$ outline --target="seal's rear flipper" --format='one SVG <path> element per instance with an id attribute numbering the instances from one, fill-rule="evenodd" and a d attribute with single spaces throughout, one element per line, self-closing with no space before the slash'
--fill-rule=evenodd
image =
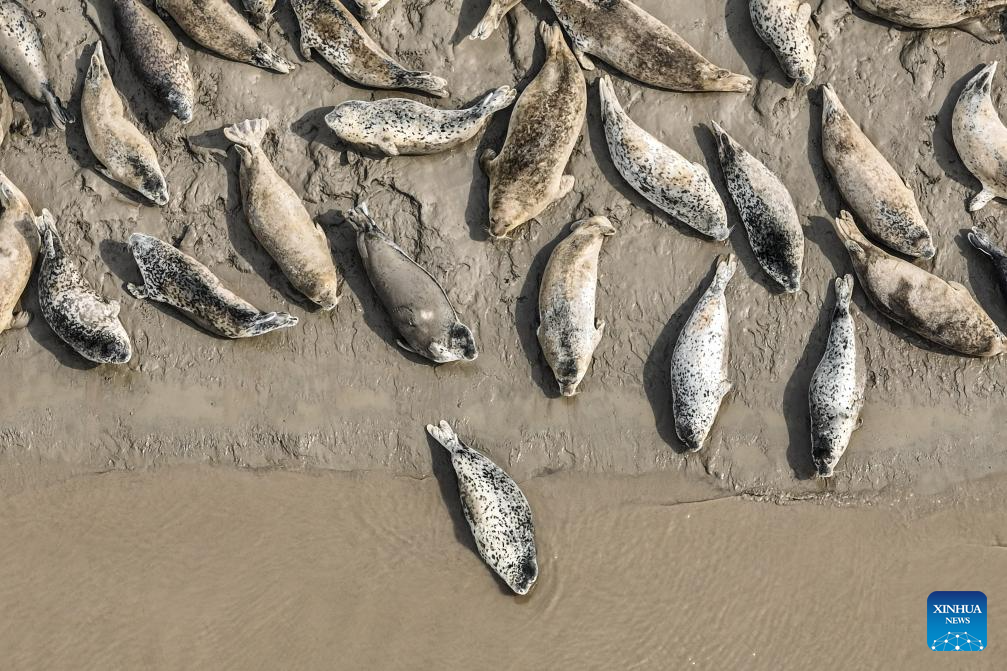
<path id="1" fill-rule="evenodd" d="M 63 103 L 55 95 L 50 87 L 46 86 L 43 91 L 53 124 L 60 130 L 64 130 L 68 124 L 73 124 L 76 120 L 73 114 L 69 112 Z"/>
<path id="2" fill-rule="evenodd" d="M 1007 253 L 1003 249 L 996 245 L 985 231 L 977 226 L 974 226 L 967 236 L 970 243 L 977 249 L 995 259 L 1002 259 L 1007 257 Z"/>
<path id="3" fill-rule="evenodd" d="M 1003 17 L 999 12 L 995 12 L 985 17 L 972 19 L 956 26 L 959 29 L 970 34 L 980 40 L 989 44 L 995 44 L 1003 41 Z"/>
<path id="4" fill-rule="evenodd" d="M 264 334 L 277 329 L 293 327 L 298 323 L 298 318 L 287 313 L 270 312 L 261 315 L 253 320 L 252 324 L 248 330 L 248 336 L 252 337 Z"/>
<path id="5" fill-rule="evenodd" d="M 260 119 L 246 120 L 237 124 L 224 128 L 223 132 L 226 138 L 238 145 L 249 149 L 253 149 L 260 146 L 263 139 L 269 128 L 269 119 L 261 118 Z"/>
<path id="6" fill-rule="evenodd" d="M 463 448 L 463 446 L 457 435 L 451 427 L 446 421 L 442 420 L 438 426 L 428 425 L 426 427 L 427 432 L 444 447 L 450 452 L 453 453 Z"/>

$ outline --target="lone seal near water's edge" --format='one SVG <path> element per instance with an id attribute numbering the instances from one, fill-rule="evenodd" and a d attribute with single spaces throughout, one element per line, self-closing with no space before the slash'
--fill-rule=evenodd
<path id="1" fill-rule="evenodd" d="M 992 82 L 998 65 L 995 60 L 983 68 L 966 84 L 955 106 L 952 121 L 952 137 L 962 162 L 981 184 L 982 190 L 973 197 L 969 205 L 969 210 L 974 212 L 983 208 L 994 198 L 1007 196 L 1007 131 L 991 98 Z"/>

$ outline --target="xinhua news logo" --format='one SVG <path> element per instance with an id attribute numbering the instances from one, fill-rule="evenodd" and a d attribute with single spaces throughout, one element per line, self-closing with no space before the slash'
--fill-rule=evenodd
<path id="1" fill-rule="evenodd" d="M 935 591 L 930 594 L 927 601 L 927 617 L 928 647 L 933 651 L 949 651 L 953 652 L 972 651 L 983 651 L 987 646 L 987 598 L 984 593 L 977 591 Z"/>

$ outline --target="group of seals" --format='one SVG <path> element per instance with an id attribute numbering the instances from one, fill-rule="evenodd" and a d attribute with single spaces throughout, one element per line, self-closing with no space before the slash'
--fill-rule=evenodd
<path id="1" fill-rule="evenodd" d="M 972 198 L 968 208 L 973 212 L 982 209 L 994 198 L 1007 196 L 1007 131 L 991 98 L 992 81 L 997 69 L 997 62 L 995 61 L 984 67 L 966 84 L 955 106 L 952 121 L 952 136 L 957 150 L 965 166 L 981 182 L 982 190 Z"/>
<path id="2" fill-rule="evenodd" d="M 854 0 L 861 9 L 874 15 L 903 26 L 919 29 L 954 27 L 969 33 L 986 42 L 994 43 L 1002 39 L 1000 31 L 1000 9 L 1007 7 L 1007 0 Z"/>
<path id="3" fill-rule="evenodd" d="M 55 94 L 48 72 L 48 63 L 41 30 L 34 15 L 17 0 L 0 0 L 0 66 L 28 96 L 47 105 L 54 125 L 61 130 L 75 119 Z"/>
<path id="4" fill-rule="evenodd" d="M 16 309 L 28 284 L 33 267 L 40 248 L 40 237 L 33 210 L 26 197 L 4 174 L 0 173 L 0 265 L 0 335 L 4 330 L 24 328 L 31 318 L 28 312 Z"/>
<path id="5" fill-rule="evenodd" d="M 772 49 L 787 76 L 805 85 L 810 84 L 814 78 L 817 62 L 817 56 L 814 43 L 808 30 L 811 21 L 812 9 L 810 4 L 801 0 L 750 0 L 750 13 L 754 28 L 762 40 Z"/>

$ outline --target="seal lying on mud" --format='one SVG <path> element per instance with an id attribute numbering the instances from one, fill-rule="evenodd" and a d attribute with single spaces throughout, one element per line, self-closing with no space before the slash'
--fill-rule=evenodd
<path id="1" fill-rule="evenodd" d="M 993 263 L 1002 295 L 1007 299 L 1007 251 L 993 242 L 987 232 L 980 228 L 974 226 L 968 235 L 969 242 L 977 249 L 990 257 Z"/>
<path id="2" fill-rule="evenodd" d="M 676 219 L 705 235 L 719 241 L 726 240 L 730 234 L 725 206 L 704 166 L 689 161 L 642 129 L 625 113 L 616 96 L 610 79 L 605 75 L 599 81 L 601 112 L 607 142 L 613 162 L 619 172 L 634 189 L 659 208 Z"/>
<path id="3" fill-rule="evenodd" d="M 143 285 L 126 284 L 126 288 L 135 298 L 152 300 L 168 304 L 182 311 L 196 323 L 211 332 L 229 338 L 243 338 L 261 335 L 277 329 L 291 327 L 297 324 L 298 319 L 286 313 L 264 313 L 233 293 L 203 264 L 172 246 L 154 237 L 135 232 L 129 239 L 129 247 L 143 278 Z"/>
<path id="4" fill-rule="evenodd" d="M 822 143 L 824 158 L 844 198 L 860 218 L 869 233 L 892 249 L 906 255 L 928 259 L 934 256 L 935 250 L 930 233 L 919 210 L 914 194 L 847 112 L 831 87 L 823 85 Z"/>
<path id="5" fill-rule="evenodd" d="M 849 212 L 843 211 L 834 223 L 836 231 L 850 255 L 857 275 L 868 297 L 881 312 L 897 323 L 933 342 L 968 356 L 991 357 L 1007 351 L 1007 342 L 1004 335 L 964 286 L 956 282 L 948 282 L 908 262 L 891 255 L 871 243 L 861 234 Z"/>
<path id="6" fill-rule="evenodd" d="M 737 258 L 733 254 L 718 258 L 714 280 L 700 299 L 678 337 L 672 356 L 671 369 L 671 386 L 676 433 L 689 452 L 696 452 L 702 448 L 714 423 L 723 399 L 733 386 L 728 377 L 730 322 L 725 292 L 727 286 L 737 270 Z"/>
<path id="7" fill-rule="evenodd" d="M 997 61 L 986 66 L 969 81 L 963 90 L 955 107 L 952 122 L 952 136 L 958 153 L 966 167 L 981 182 L 982 190 L 970 201 L 969 210 L 974 212 L 983 208 L 995 197 L 1007 197 L 1007 131 L 991 98 L 991 84 L 997 68 Z"/>
<path id="8" fill-rule="evenodd" d="M 781 180 L 763 164 L 729 136 L 715 121 L 713 127 L 725 180 L 746 230 L 753 252 L 766 273 L 788 293 L 800 291 L 805 239 L 802 226 L 791 196 Z"/>
<path id="9" fill-rule="evenodd" d="M 183 123 L 189 123 L 192 119 L 195 102 L 195 87 L 187 53 L 164 22 L 140 0 L 113 0 L 114 15 L 124 54 L 139 77 L 159 101 L 163 104 Z"/>
<path id="10" fill-rule="evenodd" d="M 955 27 L 989 43 L 1001 41 L 999 8 L 1007 7 L 1007 0 L 855 0 L 856 4 L 865 11 L 881 18 L 903 26 L 919 29 L 946 27 Z"/>
<path id="11" fill-rule="evenodd" d="M 561 29 L 543 22 L 538 26 L 546 49 L 546 59 L 540 71 L 520 95 L 511 116 L 505 140 L 498 156 L 491 148 L 484 151 L 480 162 L 489 179 L 489 232 L 494 237 L 505 237 L 513 230 L 539 215 L 550 205 L 570 192 L 575 181 L 573 176 L 563 174 L 584 125 L 587 101 L 586 84 L 582 71 L 564 39 Z"/>
<path id="12" fill-rule="evenodd" d="M 85 134 L 91 149 L 103 166 L 96 168 L 105 176 L 138 192 L 159 205 L 165 205 L 169 199 L 167 184 L 153 147 L 143 134 L 126 116 L 122 100 L 112 81 L 104 59 L 102 45 L 99 40 L 95 47 L 85 79 L 81 97 L 81 112 Z"/>
<path id="13" fill-rule="evenodd" d="M 233 142 L 241 158 L 239 177 L 244 210 L 250 227 L 258 240 L 279 266 L 294 287 L 312 301 L 327 311 L 335 308 L 340 298 L 342 281 L 335 267 L 328 241 L 321 227 L 314 222 L 297 194 L 277 173 L 261 148 L 261 142 L 270 125 L 267 119 L 255 119 L 242 122 L 224 129 L 225 136 Z"/>
<path id="14" fill-rule="evenodd" d="M 0 335 L 4 330 L 23 328 L 28 325 L 32 315 L 22 310 L 15 310 L 28 283 L 40 246 L 40 238 L 33 210 L 26 197 L 4 174 L 0 172 L 0 252 Z"/>
<path id="15" fill-rule="evenodd" d="M 805 85 L 810 84 L 814 78 L 817 62 L 817 56 L 814 43 L 808 30 L 811 21 L 812 9 L 810 4 L 801 0 L 750 0 L 750 12 L 754 28 L 760 37 L 773 51 L 787 76 Z"/>
<path id="16" fill-rule="evenodd" d="M 812 377 L 809 394 L 812 458 L 818 477 L 827 478 L 832 476 L 836 465 L 847 448 L 853 432 L 859 427 L 859 417 L 864 401 L 865 372 L 857 350 L 856 326 L 850 308 L 854 282 L 850 274 L 835 280 L 836 302 L 825 352 Z"/>
<path id="17" fill-rule="evenodd" d="M 380 45 L 368 35 L 359 22 L 339 0 L 290 0 L 301 29 L 300 50 L 305 59 L 311 59 L 312 49 L 316 49 L 329 64 L 347 78 L 362 85 L 383 89 L 414 89 L 438 97 L 447 97 L 446 80 L 423 71 L 415 71 L 407 69 L 386 53 Z"/>
<path id="18" fill-rule="evenodd" d="M 97 294 L 83 277 L 76 263 L 67 255 L 51 214 L 47 209 L 35 221 L 41 233 L 42 262 L 38 276 L 38 299 L 43 316 L 56 335 L 83 357 L 93 362 L 123 364 L 131 359 L 131 342 L 118 317 L 121 305 L 116 301 L 108 301 Z"/>
<path id="19" fill-rule="evenodd" d="M 16 0 L 0 0 L 0 66 L 28 96 L 47 105 L 54 125 L 61 130 L 75 119 L 55 94 L 49 77 L 47 59 L 40 28 L 34 15 Z"/>
<path id="20" fill-rule="evenodd" d="M 168 14 L 193 40 L 207 49 L 229 59 L 286 74 L 295 67 L 266 44 L 236 9 L 226 0 L 155 0 L 156 6 Z"/>
<path id="21" fill-rule="evenodd" d="M 251 16 L 253 22 L 261 27 L 269 21 L 277 0 L 241 0 L 246 10 Z"/>
<path id="22" fill-rule="evenodd" d="M 433 154 L 451 149 L 471 139 L 488 124 L 492 114 L 509 106 L 516 99 L 517 92 L 510 86 L 503 86 L 488 95 L 480 102 L 468 108 L 457 110 L 439 110 L 409 99 L 393 98 L 374 101 L 352 100 L 341 103 L 325 116 L 325 122 L 344 142 L 359 148 L 379 151 L 389 156 Z"/>
<path id="23" fill-rule="evenodd" d="M 426 429 L 431 436 L 450 452 L 452 465 L 456 473 L 463 513 L 470 526 L 480 555 L 517 595 L 526 595 L 539 577 L 532 514 L 528 501 L 510 476 L 485 456 L 462 443 L 447 421 L 441 421 L 439 426 L 427 425 Z"/>
<path id="24" fill-rule="evenodd" d="M 553 371 L 563 396 L 574 396 L 591 363 L 594 352 L 604 333 L 605 320 L 596 321 L 595 314 L 599 255 L 604 239 L 615 234 L 617 230 L 606 217 L 597 216 L 572 223 L 569 235 L 554 248 L 542 277 L 539 294 L 539 324 L 537 336 L 546 360 Z"/>
<path id="25" fill-rule="evenodd" d="M 383 232 L 370 216 L 365 202 L 348 211 L 344 217 L 357 233 L 357 245 L 370 282 L 403 339 L 398 341 L 399 347 L 439 363 L 476 359 L 478 353 L 472 331 L 461 322 L 445 291 L 433 276 L 410 257 Z"/>
<path id="26" fill-rule="evenodd" d="M 372 19 L 376 17 L 382 7 L 383 8 L 390 0 L 355 0 L 360 10 L 361 16 L 365 19 Z"/>

